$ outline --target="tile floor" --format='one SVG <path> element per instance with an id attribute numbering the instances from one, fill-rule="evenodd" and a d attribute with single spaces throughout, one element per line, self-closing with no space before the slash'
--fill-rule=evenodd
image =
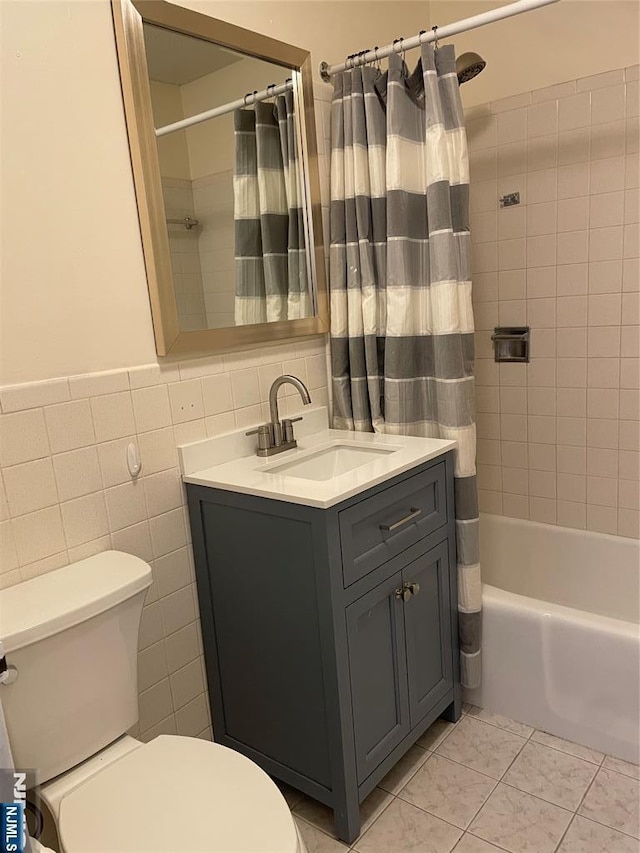
<path id="1" fill-rule="evenodd" d="M 640 853 L 640 768 L 472 706 L 466 706 L 457 725 L 437 720 L 362 804 L 362 834 L 350 848 L 334 838 L 331 810 L 289 788 L 282 787 L 310 853 L 420 853 L 592 853 Z"/>

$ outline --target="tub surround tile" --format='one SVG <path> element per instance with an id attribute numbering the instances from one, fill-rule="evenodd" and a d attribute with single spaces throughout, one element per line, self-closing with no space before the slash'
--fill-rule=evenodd
<path id="1" fill-rule="evenodd" d="M 607 769 L 601 768 L 598 772 L 597 776 L 578 811 L 580 815 L 589 818 L 614 829 L 640 839 L 640 784 L 637 780 L 625 775 L 620 774 Z"/>
<path id="2" fill-rule="evenodd" d="M 559 806 L 572 810 L 577 809 L 598 768 L 591 763 L 537 743 L 527 743 L 502 779 L 505 783 Z"/>
<path id="3" fill-rule="evenodd" d="M 462 829 L 467 828 L 494 788 L 495 781 L 480 773 L 442 757 L 436 753 L 431 755 L 400 793 L 401 798 L 426 811 Z"/>
<path id="4" fill-rule="evenodd" d="M 572 817 L 572 813 L 535 797 L 500 783 L 490 797 L 470 826 L 471 833 L 512 853 L 553 853 L 567 828 Z"/>
<path id="5" fill-rule="evenodd" d="M 526 742 L 524 738 L 465 715 L 453 731 L 437 749 L 437 753 L 495 779 L 500 779 L 513 760 Z"/>

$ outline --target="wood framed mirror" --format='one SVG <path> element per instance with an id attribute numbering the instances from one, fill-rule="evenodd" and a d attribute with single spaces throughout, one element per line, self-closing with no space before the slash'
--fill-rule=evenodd
<path id="1" fill-rule="evenodd" d="M 248 346 L 263 342 L 322 334 L 329 331 L 329 312 L 325 273 L 310 52 L 161 0 L 112 0 L 116 44 L 156 345 L 158 356 L 197 354 Z"/>

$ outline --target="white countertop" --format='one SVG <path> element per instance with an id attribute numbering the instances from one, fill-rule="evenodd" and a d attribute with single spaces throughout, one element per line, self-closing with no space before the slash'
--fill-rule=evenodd
<path id="1" fill-rule="evenodd" d="M 256 437 L 246 437 L 245 433 L 249 428 L 178 447 L 184 482 L 322 508 L 327 508 L 455 448 L 457 442 L 449 440 L 334 430 L 328 428 L 328 413 L 325 406 L 303 410 L 303 422 L 296 424 L 297 448 L 266 458 L 256 456 Z M 271 471 L 285 463 L 310 456 L 319 448 L 338 445 L 356 448 L 386 447 L 394 451 L 367 462 L 352 470 L 326 480 L 313 480 Z"/>

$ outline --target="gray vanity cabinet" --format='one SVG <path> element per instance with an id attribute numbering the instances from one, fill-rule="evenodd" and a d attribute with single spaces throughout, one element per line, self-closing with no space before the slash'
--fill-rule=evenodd
<path id="1" fill-rule="evenodd" d="M 272 775 L 333 808 L 337 836 L 351 843 L 360 832 L 359 804 L 438 716 L 457 719 L 461 709 L 458 663 L 455 552 L 453 509 L 453 456 L 450 452 L 325 510 L 193 484 L 187 490 L 214 736 L 216 741 L 244 753 Z"/>

